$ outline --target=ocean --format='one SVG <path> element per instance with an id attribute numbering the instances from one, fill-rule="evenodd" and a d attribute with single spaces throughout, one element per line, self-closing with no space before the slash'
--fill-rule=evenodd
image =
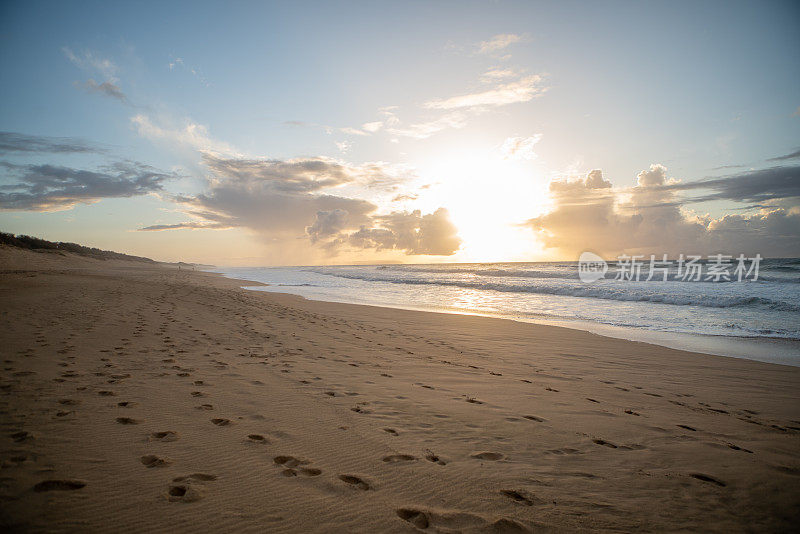
<path id="1" fill-rule="evenodd" d="M 591 282 L 581 281 L 578 262 L 505 263 L 233 268 L 213 269 L 231 278 L 259 281 L 270 285 L 250 289 L 297 294 L 309 299 L 431 311 L 482 315 L 571 327 L 607 335 L 701 352 L 795 365 L 800 365 L 800 259 L 765 259 L 760 261 L 757 281 L 753 272 L 738 281 L 735 272 L 735 259 L 728 273 L 730 280 L 705 275 L 710 272 L 709 261 L 700 262 L 704 271 L 699 281 L 685 279 L 686 270 L 673 263 L 648 282 L 647 264 L 638 282 L 623 263 L 610 262 L 604 277 Z"/>

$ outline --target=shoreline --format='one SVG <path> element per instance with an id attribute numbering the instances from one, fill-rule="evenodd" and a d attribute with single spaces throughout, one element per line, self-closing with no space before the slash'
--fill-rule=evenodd
<path id="1" fill-rule="evenodd" d="M 213 270 L 203 270 L 209 273 L 216 274 L 225 278 L 251 283 L 240 287 L 257 291 L 298 296 L 306 300 L 405 310 L 503 319 L 521 323 L 555 326 L 587 332 L 611 338 L 635 342 L 642 342 L 668 348 L 700 354 L 763 362 L 800 368 L 800 340 L 767 336 L 759 337 L 727 336 L 664 331 L 651 329 L 610 325 L 604 323 L 574 319 L 549 318 L 546 316 L 531 318 L 467 311 L 373 303 L 342 299 L 332 300 L 286 291 L 284 287 L 232 276 L 227 273 Z"/>
<path id="2" fill-rule="evenodd" d="M 800 457 L 800 368 L 694 353 L 606 337 L 575 329 L 492 318 L 307 300 L 293 294 L 243 290 L 241 281 L 214 273 L 41 255 L 15 255 L 0 249 L 0 314 L 15 326 L 0 334 L 6 368 L 0 383 L 0 457 L 5 483 L 0 490 L 0 526 L 21 531 L 107 531 L 123 525 L 130 531 L 146 531 L 155 524 L 169 531 L 378 532 L 460 532 L 786 531 L 800 519 Z"/>

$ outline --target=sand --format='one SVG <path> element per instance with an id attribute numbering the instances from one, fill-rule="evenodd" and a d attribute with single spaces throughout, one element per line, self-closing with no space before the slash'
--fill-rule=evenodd
<path id="1" fill-rule="evenodd" d="M 377 532 L 784 531 L 796 527 L 800 514 L 800 368 L 684 352 L 566 329 L 494 319 L 308 301 L 297 297 L 241 289 L 238 282 L 207 273 L 0 248 L 0 350 L 4 366 L 0 381 L 1 463 L 0 526 L 17 531 L 94 531 Z"/>

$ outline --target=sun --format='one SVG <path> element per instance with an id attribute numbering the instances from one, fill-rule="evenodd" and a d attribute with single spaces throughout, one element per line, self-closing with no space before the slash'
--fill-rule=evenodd
<path id="1" fill-rule="evenodd" d="M 542 213 L 546 207 L 548 182 L 532 162 L 505 159 L 493 150 L 455 151 L 441 155 L 420 168 L 420 174 L 431 180 L 432 184 L 424 196 L 426 204 L 431 206 L 445 206 L 463 242 L 456 258 L 447 261 L 479 262 L 534 261 L 544 254 L 541 245 L 530 230 L 523 225 L 525 221 Z"/>

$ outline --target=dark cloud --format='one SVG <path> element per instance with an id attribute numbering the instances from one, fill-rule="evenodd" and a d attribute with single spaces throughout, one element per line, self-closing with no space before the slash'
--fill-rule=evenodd
<path id="1" fill-rule="evenodd" d="M 0 179 L 0 210 L 21 210 L 44 211 L 67 209 L 78 203 L 91 203 L 101 199 L 138 196 L 163 190 L 163 183 L 176 175 L 159 172 L 151 167 L 133 162 L 121 162 L 93 171 L 46 164 L 42 165 L 19 165 L 6 162 L 0 162 L 5 171 Z"/>
<path id="2" fill-rule="evenodd" d="M 375 183 L 392 182 L 399 178 L 388 172 L 381 164 L 369 163 L 357 166 L 348 164 L 329 158 L 320 157 L 285 160 L 267 159 L 236 159 L 222 158 L 206 153 L 203 157 L 204 163 L 215 175 L 238 181 L 243 185 L 257 184 L 261 188 L 284 193 L 306 193 L 356 182 L 368 185 Z"/>
<path id="3" fill-rule="evenodd" d="M 450 220 L 448 211 L 442 207 L 432 213 L 424 215 L 418 210 L 411 212 L 395 212 L 388 215 L 377 216 L 372 219 L 379 226 L 375 228 L 363 227 L 348 236 L 349 244 L 361 248 L 373 248 L 379 250 L 401 250 L 408 254 L 421 255 L 453 255 L 461 245 L 461 241 L 457 234 L 457 229 Z"/>
<path id="4" fill-rule="evenodd" d="M 211 174 L 208 189 L 200 195 L 175 197 L 192 215 L 207 221 L 251 229 L 267 239 L 293 239 L 304 236 L 315 242 L 328 236 L 345 228 L 356 228 L 369 222 L 369 214 L 377 208 L 373 203 L 364 200 L 326 194 L 322 190 L 352 183 L 369 174 L 371 168 L 354 166 L 326 158 L 309 158 L 289 160 L 245 159 L 223 158 L 206 153 L 203 159 Z"/>
<path id="5" fill-rule="evenodd" d="M 182 229 L 223 229 L 231 227 L 222 223 L 191 222 L 183 222 L 181 223 L 171 224 L 153 225 L 138 229 L 138 231 L 158 231 Z"/>
<path id="6" fill-rule="evenodd" d="M 791 153 L 784 155 L 771 158 L 770 158 L 766 161 L 781 161 L 800 158 L 800 149 L 798 149 Z"/>
<path id="7" fill-rule="evenodd" d="M 744 165 L 736 164 L 733 164 L 729 165 L 725 165 L 712 168 L 711 170 L 723 170 L 740 168 L 744 168 L 746 166 Z"/>
<path id="8" fill-rule="evenodd" d="M 328 158 L 301 158 L 288 160 L 224 158 L 206 153 L 202 159 L 211 172 L 208 189 L 199 195 L 172 197 L 198 220 L 170 225 L 154 225 L 141 230 L 161 230 L 191 228 L 240 227 L 250 229 L 271 243 L 284 243 L 284 247 L 296 247 L 297 238 L 305 238 L 329 255 L 356 249 L 372 249 L 402 251 L 407 254 L 450 255 L 461 245 L 446 210 L 441 209 L 425 216 L 420 212 L 397 212 L 386 215 L 376 215 L 377 206 L 367 200 L 329 194 L 341 186 L 356 185 L 363 188 L 380 187 L 396 183 L 401 179 L 378 162 L 354 165 Z"/>
<path id="9" fill-rule="evenodd" d="M 348 212 L 341 209 L 336 209 L 329 211 L 318 211 L 315 219 L 312 225 L 308 226 L 305 230 L 311 239 L 312 244 L 322 239 L 334 236 L 347 228 L 348 220 Z"/>
<path id="10" fill-rule="evenodd" d="M 116 85 L 110 81 L 106 81 L 101 83 L 96 82 L 94 79 L 89 79 L 84 86 L 88 92 L 97 93 L 125 102 L 127 101 L 126 95 L 122 91 L 118 85 Z"/>
<path id="11" fill-rule="evenodd" d="M 67 138 L 48 137 L 27 135 L 14 132 L 0 132 L 0 153 L 59 153 L 63 154 L 76 153 L 100 153 L 104 151 L 85 142 L 77 139 Z"/>
<path id="12" fill-rule="evenodd" d="M 719 178 L 669 184 L 664 188 L 674 191 L 711 190 L 710 193 L 697 195 L 686 200 L 688 202 L 701 202 L 717 200 L 729 200 L 740 202 L 754 203 L 761 205 L 775 200 L 800 197 L 800 166 L 784 166 L 755 170 Z"/>
<path id="13" fill-rule="evenodd" d="M 567 256 L 576 256 L 586 249 L 611 257 L 621 253 L 668 254 L 675 256 L 681 253 L 710 254 L 719 252 L 752 254 L 759 253 L 766 256 L 800 256 L 800 210 L 796 201 L 798 193 L 797 169 L 787 168 L 765 169 L 722 178 L 683 183 L 668 179 L 663 165 L 654 165 L 638 174 L 636 187 L 621 191 L 614 191 L 598 171 L 593 171 L 585 179 L 567 182 L 559 181 L 550 184 L 556 206 L 549 212 L 526 223 L 538 233 L 547 248 L 557 249 Z M 684 208 L 685 204 L 710 200 L 730 200 L 749 203 L 760 202 L 765 206 L 757 213 L 729 215 L 716 219 L 703 215 L 694 215 Z M 686 199 L 678 194 L 696 189 L 712 191 Z"/>

